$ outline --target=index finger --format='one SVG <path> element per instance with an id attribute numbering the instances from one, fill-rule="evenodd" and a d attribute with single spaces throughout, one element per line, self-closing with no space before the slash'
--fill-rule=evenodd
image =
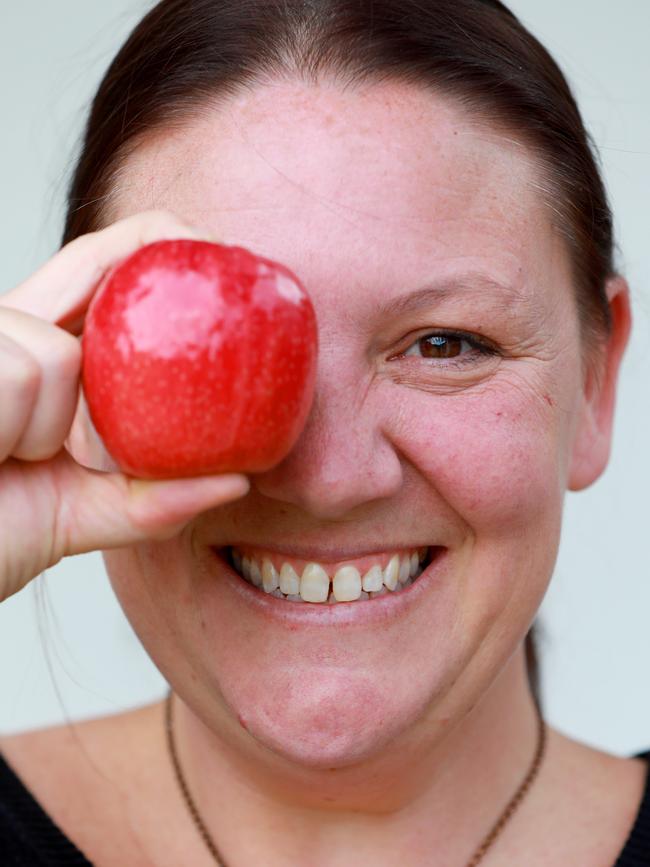
<path id="1" fill-rule="evenodd" d="M 65 246 L 28 279 L 14 289 L 0 297 L 0 304 L 38 317 L 78 334 L 82 328 L 85 311 L 100 281 L 107 271 L 141 247 L 159 240 L 188 239 L 216 240 L 190 226 L 172 214 L 164 211 L 149 211 L 123 219 L 102 230 L 81 236 Z"/>

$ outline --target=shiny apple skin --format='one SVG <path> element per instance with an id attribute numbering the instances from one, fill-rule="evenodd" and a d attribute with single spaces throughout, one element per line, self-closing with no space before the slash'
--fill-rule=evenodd
<path id="1" fill-rule="evenodd" d="M 111 456 L 125 473 L 145 479 L 173 478 L 228 472 L 256 473 L 272 468 L 288 454 L 304 426 L 313 398 L 317 357 L 317 325 L 314 309 L 305 289 L 287 268 L 240 247 L 189 240 L 160 241 L 143 247 L 107 274 L 89 306 L 83 334 L 83 388 L 93 422 Z"/>

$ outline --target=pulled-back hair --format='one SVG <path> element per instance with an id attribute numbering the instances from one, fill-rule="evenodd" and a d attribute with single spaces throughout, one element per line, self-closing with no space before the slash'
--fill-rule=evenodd
<path id="1" fill-rule="evenodd" d="M 544 194 L 556 229 L 566 238 L 573 268 L 577 307 L 586 345 L 605 336 L 611 323 L 604 285 L 614 272 L 611 212 L 593 149 L 568 83 L 549 53 L 500 0 L 161 0 L 137 26 L 109 68 L 94 100 L 70 189 L 64 243 L 102 225 L 117 176 L 127 157 L 152 132 L 185 122 L 205 106 L 267 81 L 290 77 L 314 84 L 326 76 L 344 87 L 365 83 L 400 80 L 450 97 L 471 112 L 522 143 L 535 156 L 544 174 Z M 539 704 L 538 666 L 532 629 L 525 642 L 530 685 Z"/>

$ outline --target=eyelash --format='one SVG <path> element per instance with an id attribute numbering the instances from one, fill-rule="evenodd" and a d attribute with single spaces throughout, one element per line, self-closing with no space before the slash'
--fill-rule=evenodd
<path id="1" fill-rule="evenodd" d="M 465 332 L 440 330 L 426 333 L 417 339 L 403 352 L 396 357 L 418 357 L 425 361 L 438 365 L 457 367 L 480 363 L 482 359 L 495 356 L 499 354 L 495 348 L 471 334 Z M 457 340 L 469 345 L 471 351 L 463 353 L 459 356 L 436 359 L 423 356 L 406 355 L 412 347 L 417 347 L 420 342 L 436 337 L 448 340 Z"/>

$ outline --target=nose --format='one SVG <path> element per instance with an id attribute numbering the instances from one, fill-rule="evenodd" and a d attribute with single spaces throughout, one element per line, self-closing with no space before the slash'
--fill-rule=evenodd
<path id="1" fill-rule="evenodd" d="M 356 508 L 393 496 L 403 484 L 402 463 L 385 432 L 387 417 L 386 402 L 365 385 L 361 388 L 349 378 L 342 381 L 340 367 L 329 376 L 320 375 L 310 415 L 296 445 L 285 459 L 270 471 L 253 477 L 252 482 L 259 492 L 269 498 L 293 505 L 319 519 L 334 520 L 346 517 Z"/>

